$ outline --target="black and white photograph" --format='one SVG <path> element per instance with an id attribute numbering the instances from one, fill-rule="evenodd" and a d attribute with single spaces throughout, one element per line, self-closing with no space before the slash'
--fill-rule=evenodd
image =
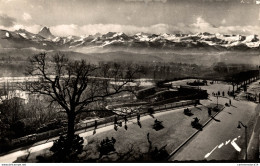
<path id="1" fill-rule="evenodd" d="M 257 166 L 260 161 L 260 15 L 260 0 L 0 0 L 0 166 L 23 166 L 34 164 L 74 164 L 79 165 L 103 163 L 128 164 L 159 164 L 212 165 L 228 164 L 239 166 Z"/>

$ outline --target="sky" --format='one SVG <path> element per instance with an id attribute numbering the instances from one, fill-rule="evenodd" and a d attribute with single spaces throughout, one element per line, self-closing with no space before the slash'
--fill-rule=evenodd
<path id="1" fill-rule="evenodd" d="M 43 26 L 49 27 L 52 33 L 57 36 L 80 35 L 88 35 L 97 33 L 118 32 L 123 32 L 127 34 L 134 34 L 139 32 L 154 33 L 158 34 L 163 33 L 194 33 L 203 32 L 233 34 L 244 34 L 248 35 L 260 33 L 259 9 L 260 5 L 256 4 L 255 0 L 0 0 L 0 29 L 15 30 L 21 28 L 37 34 Z"/>

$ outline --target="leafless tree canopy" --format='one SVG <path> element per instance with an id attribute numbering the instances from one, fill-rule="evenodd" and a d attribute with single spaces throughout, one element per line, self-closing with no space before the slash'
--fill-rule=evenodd
<path id="1" fill-rule="evenodd" d="M 56 102 L 68 116 L 68 134 L 74 134 L 74 122 L 77 115 L 83 112 L 91 112 L 95 108 L 91 108 L 93 103 L 101 102 L 105 99 L 114 95 L 116 95 L 122 92 L 134 92 L 135 88 L 128 83 L 132 83 L 141 71 L 137 66 L 131 65 L 110 64 L 92 65 L 83 60 L 79 61 L 74 61 L 70 60 L 65 56 L 61 54 L 57 54 L 49 57 L 46 53 L 40 53 L 42 54 L 35 55 L 30 59 L 30 63 L 27 70 L 27 75 L 35 77 L 37 81 L 26 83 L 24 90 L 43 95 L 49 96 L 51 100 L 51 103 Z"/>
<path id="2" fill-rule="evenodd" d="M 90 64 L 83 60 L 79 61 L 70 61 L 65 55 L 57 54 L 52 57 L 48 57 L 46 53 L 42 53 L 34 56 L 30 59 L 30 64 L 27 70 L 27 74 L 31 76 L 35 76 L 39 78 L 38 81 L 26 84 L 25 89 L 33 93 L 38 93 L 49 96 L 52 100 L 52 102 L 56 102 L 68 113 L 72 111 L 78 114 L 84 111 L 88 111 L 86 109 L 88 105 L 94 102 L 102 101 L 106 98 L 122 92 L 134 92 L 133 86 L 128 86 L 129 83 L 133 82 L 141 71 L 138 67 L 132 65 L 124 66 L 116 63 L 112 64 L 103 64 L 99 66 Z"/>

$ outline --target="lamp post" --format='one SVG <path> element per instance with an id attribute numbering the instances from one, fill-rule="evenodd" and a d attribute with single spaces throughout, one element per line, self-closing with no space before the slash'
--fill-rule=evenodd
<path id="1" fill-rule="evenodd" d="M 216 97 L 217 97 L 217 110 L 218 108 L 218 96 L 219 98 L 218 93 Z"/>
<path id="2" fill-rule="evenodd" d="M 245 153 L 246 155 L 245 160 L 247 160 L 247 126 L 245 125 L 240 121 L 239 120 L 237 128 L 238 128 L 240 129 L 242 124 L 242 127 L 246 128 L 245 129 L 245 145 L 246 149 Z"/>

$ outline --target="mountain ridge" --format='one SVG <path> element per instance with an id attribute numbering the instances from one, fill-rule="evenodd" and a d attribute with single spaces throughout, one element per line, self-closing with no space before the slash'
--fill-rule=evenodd
<path id="1" fill-rule="evenodd" d="M 39 31 L 38 35 L 39 35 L 45 38 L 46 39 L 52 39 L 56 37 L 51 33 L 49 28 L 48 27 L 44 27 Z"/>
<path id="2" fill-rule="evenodd" d="M 184 49 L 199 50 L 203 49 L 208 50 L 254 50 L 259 49 L 260 42 L 259 40 L 259 36 L 255 35 L 249 35 L 247 36 L 243 35 L 221 34 L 212 34 L 208 32 L 199 33 L 195 34 L 184 34 L 180 33 L 174 34 L 153 34 L 145 33 L 141 32 L 133 35 L 128 35 L 122 32 L 110 32 L 103 34 L 98 33 L 94 35 L 72 36 L 62 37 L 54 36 L 51 32 L 49 28 L 43 27 L 37 34 L 31 33 L 24 29 L 21 29 L 13 31 L 4 30 L 0 30 L 0 48 L 28 48 L 32 47 L 40 49 L 53 50 L 61 50 L 66 49 L 71 50 L 79 48 L 90 48 L 88 49 L 96 48 L 100 49 L 105 48 L 113 48 L 120 47 L 128 49 L 134 48 L 135 49 L 145 48 L 152 49 L 162 49 L 179 50 Z"/>

